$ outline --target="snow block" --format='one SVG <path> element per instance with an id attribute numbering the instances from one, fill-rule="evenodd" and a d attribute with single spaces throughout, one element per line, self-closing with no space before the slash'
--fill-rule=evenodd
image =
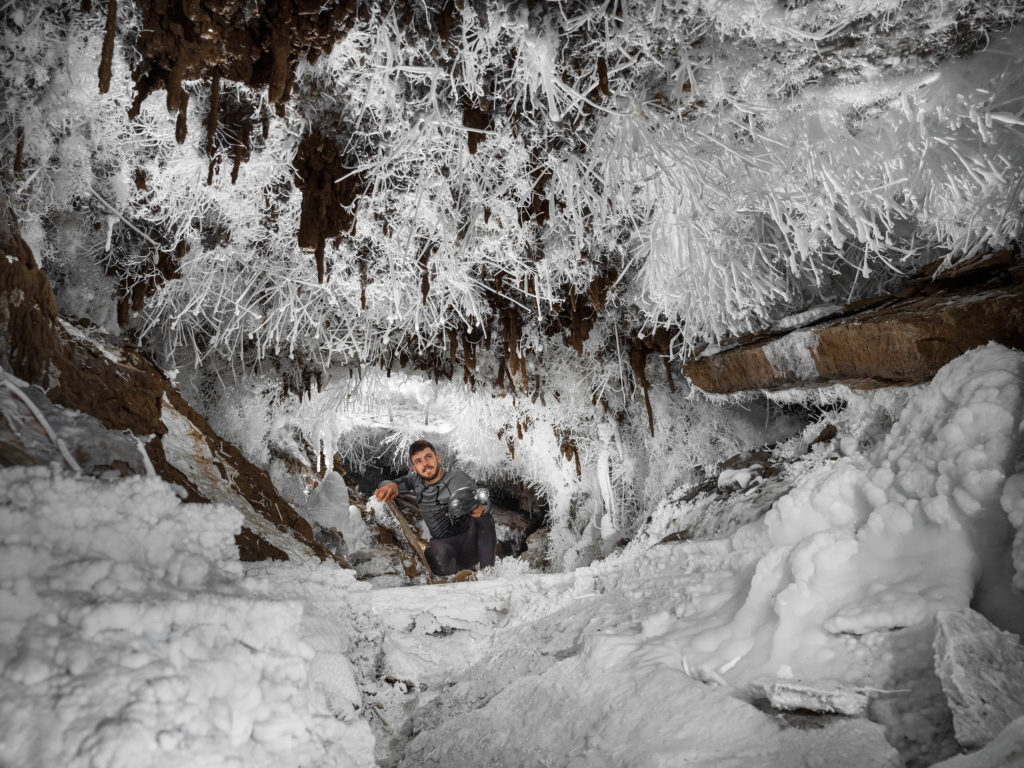
<path id="1" fill-rule="evenodd" d="M 834 680 L 817 680 L 813 681 L 777 679 L 759 683 L 771 705 L 777 709 L 790 711 L 799 710 L 856 716 L 866 713 L 869 699 L 867 693 L 863 689 Z"/>
<path id="2" fill-rule="evenodd" d="M 982 746 L 993 740 L 1007 725 L 1024 714 L 1024 648 L 1016 635 L 1000 630 L 980 614 L 968 608 L 960 611 L 941 611 L 936 615 L 937 629 L 934 643 L 935 665 L 953 715 L 954 729 L 957 740 L 963 747 L 974 748 Z"/>

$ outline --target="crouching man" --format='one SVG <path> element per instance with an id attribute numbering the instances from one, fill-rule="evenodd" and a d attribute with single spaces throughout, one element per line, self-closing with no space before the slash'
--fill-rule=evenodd
<path id="1" fill-rule="evenodd" d="M 431 537 L 424 554 L 435 575 L 444 576 L 455 574 L 460 570 L 493 565 L 495 559 L 496 535 L 486 490 L 481 488 L 464 472 L 455 467 L 445 470 L 433 445 L 425 440 L 418 440 L 411 445 L 409 450 L 412 472 L 393 481 L 385 481 L 376 489 L 375 496 L 379 501 L 388 501 L 405 492 L 415 496 Z"/>

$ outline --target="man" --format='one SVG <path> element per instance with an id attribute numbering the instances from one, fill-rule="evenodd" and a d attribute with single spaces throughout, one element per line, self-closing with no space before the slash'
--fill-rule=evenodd
<path id="1" fill-rule="evenodd" d="M 388 501 L 403 493 L 412 493 L 418 501 L 420 510 L 430 532 L 431 539 L 425 551 L 426 558 L 435 575 L 444 576 L 455 574 L 460 570 L 473 568 L 478 562 L 482 568 L 493 565 L 495 557 L 496 536 L 493 518 L 489 512 L 489 503 L 471 502 L 477 505 L 467 514 L 458 514 L 456 507 L 466 491 L 456 496 L 463 489 L 476 489 L 477 485 L 466 473 L 456 468 L 445 470 L 441 464 L 441 458 L 432 444 L 425 440 L 418 440 L 411 445 L 409 451 L 412 472 L 393 481 L 385 481 L 376 489 L 375 496 L 379 501 Z"/>

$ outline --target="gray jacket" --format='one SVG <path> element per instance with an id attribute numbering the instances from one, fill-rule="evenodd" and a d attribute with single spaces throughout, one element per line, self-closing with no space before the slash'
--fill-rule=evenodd
<path id="1" fill-rule="evenodd" d="M 427 484 L 415 471 L 394 480 L 400 493 L 414 495 L 418 501 L 420 510 L 430 532 L 432 538 L 445 538 L 459 534 L 468 528 L 470 518 L 466 516 L 453 518 L 449 517 L 447 505 L 454 493 L 465 487 L 478 488 L 477 483 L 464 472 L 456 467 L 444 469 L 441 479 L 433 484 Z M 490 512 L 490 502 L 485 507 L 485 513 Z M 382 486 L 389 481 L 384 481 L 378 487 Z"/>

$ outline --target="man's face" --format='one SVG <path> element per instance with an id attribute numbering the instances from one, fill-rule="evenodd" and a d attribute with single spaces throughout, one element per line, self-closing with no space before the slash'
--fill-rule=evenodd
<path id="1" fill-rule="evenodd" d="M 427 448 L 418 452 L 411 457 L 412 469 L 429 484 L 435 482 L 440 478 L 442 469 L 440 458 L 433 450 Z"/>

